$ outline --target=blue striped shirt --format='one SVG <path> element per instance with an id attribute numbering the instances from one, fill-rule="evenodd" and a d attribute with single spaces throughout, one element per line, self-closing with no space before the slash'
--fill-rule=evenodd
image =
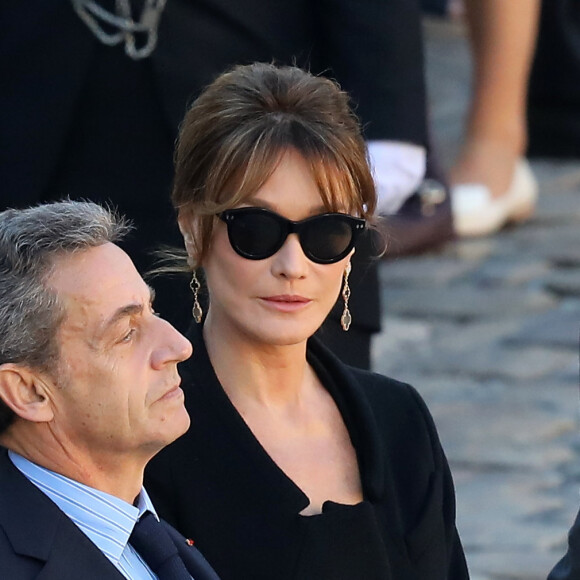
<path id="1" fill-rule="evenodd" d="M 136 507 L 116 497 L 77 482 L 31 462 L 18 454 L 10 451 L 8 456 L 23 475 L 51 499 L 90 539 L 128 580 L 156 580 L 157 578 L 139 555 L 128 542 L 135 523 L 144 512 L 150 511 L 157 516 L 151 501 L 143 487 L 139 495 Z"/>

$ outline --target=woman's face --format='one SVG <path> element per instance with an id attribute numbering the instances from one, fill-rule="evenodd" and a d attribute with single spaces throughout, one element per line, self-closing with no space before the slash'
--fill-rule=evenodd
<path id="1" fill-rule="evenodd" d="M 226 336 L 265 345 L 289 345 L 303 342 L 319 328 L 336 301 L 341 288 L 342 276 L 353 252 L 338 262 L 333 264 L 317 264 L 306 257 L 296 234 L 290 234 L 279 251 L 266 259 L 251 260 L 238 255 L 230 245 L 225 222 L 219 221 L 214 230 L 207 258 L 203 264 L 210 297 L 210 306 L 206 323 Z M 322 199 L 306 162 L 300 154 L 292 149 L 284 154 L 275 170 L 266 182 L 244 205 L 268 209 L 290 220 L 297 221 L 326 212 Z"/>

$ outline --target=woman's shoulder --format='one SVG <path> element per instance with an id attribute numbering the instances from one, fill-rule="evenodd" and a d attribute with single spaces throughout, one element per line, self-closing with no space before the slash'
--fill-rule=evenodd
<path id="1" fill-rule="evenodd" d="M 363 393 L 374 402 L 379 403 L 393 403 L 395 400 L 401 404 L 407 404 L 413 406 L 424 405 L 424 401 L 415 387 L 403 381 L 384 375 L 380 373 L 353 367 L 347 367 L 351 375 Z"/>
<path id="2" fill-rule="evenodd" d="M 345 365 L 356 381 L 364 388 L 370 391 L 378 391 L 378 393 L 388 392 L 391 394 L 405 396 L 409 394 L 409 390 L 415 390 L 411 385 L 392 377 L 373 371 Z"/>
<path id="3" fill-rule="evenodd" d="M 430 440 L 436 433 L 431 415 L 424 400 L 415 387 L 407 383 L 379 373 L 346 365 L 319 342 L 312 342 L 310 348 L 317 361 L 318 365 L 325 370 L 326 376 L 330 378 L 339 396 L 347 396 L 351 402 L 370 410 L 381 430 L 392 431 L 415 431 L 416 435 L 425 434 Z"/>
<path id="4" fill-rule="evenodd" d="M 348 366 L 349 372 L 356 384 L 357 388 L 363 397 L 367 399 L 377 419 L 392 421 L 397 417 L 397 422 L 402 421 L 413 424 L 421 423 L 431 433 L 434 429 L 433 420 L 430 412 L 422 396 L 415 387 L 407 383 L 382 374 Z"/>

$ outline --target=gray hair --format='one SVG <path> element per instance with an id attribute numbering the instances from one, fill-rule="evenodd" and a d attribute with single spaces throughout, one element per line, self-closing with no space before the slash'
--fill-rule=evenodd
<path id="1" fill-rule="evenodd" d="M 112 211 L 91 202 L 79 201 L 61 201 L 24 209 L 10 209 L 0 212 L 0 364 L 11 362 L 23 364 L 37 370 L 53 371 L 58 358 L 57 330 L 64 317 L 64 311 L 57 295 L 44 284 L 56 261 L 63 256 L 122 239 L 130 228 L 127 222 Z M 14 420 L 13 411 L 0 400 L 0 434 Z"/>

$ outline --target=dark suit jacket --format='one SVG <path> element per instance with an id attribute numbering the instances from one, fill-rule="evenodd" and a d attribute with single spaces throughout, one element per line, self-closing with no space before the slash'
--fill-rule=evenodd
<path id="1" fill-rule="evenodd" d="M 566 555 L 561 559 L 548 576 L 548 580 L 576 580 L 580 578 L 580 512 L 579 512 L 574 523 L 571 528 L 568 537 L 568 549 Z"/>
<path id="2" fill-rule="evenodd" d="M 169 202 L 174 138 L 188 102 L 219 73 L 237 63 L 263 61 L 292 62 L 335 77 L 354 99 L 368 139 L 390 139 L 426 144 L 425 99 L 418 0 L 169 0 L 161 19 L 158 47 L 150 59 L 133 63 L 119 47 L 103 47 L 73 11 L 70 0 L 3 0 L 0 4 L 0 68 L 4 84 L 0 94 L 0 207 L 25 206 L 65 195 L 111 201 L 136 222 L 137 230 L 127 249 L 142 270 L 151 262 L 144 252 L 161 242 L 182 245 Z M 372 332 L 380 329 L 380 302 L 376 266 L 362 259 L 363 251 L 357 253 L 351 279 L 353 324 Z M 190 318 L 187 282 L 157 289 L 162 315 L 181 304 L 179 312 L 169 317 L 181 329 Z M 370 268 L 363 283 L 356 282 Z"/>
<path id="3" fill-rule="evenodd" d="M 571 158 L 577 159 L 580 155 L 580 4 L 575 0 L 542 0 L 539 26 L 536 50 L 529 79 L 527 111 L 528 121 L 528 156 Z"/>
<path id="4" fill-rule="evenodd" d="M 52 501 L 22 475 L 9 459 L 6 450 L 0 448 L 0 577 L 7 580 L 96 580 L 122 580 L 125 578 L 97 547 Z M 196 548 L 188 546 L 183 537 L 167 524 L 165 524 L 188 570 L 196 580 L 219 580 L 217 575 Z"/>
<path id="5" fill-rule="evenodd" d="M 357 454 L 368 517 L 365 526 L 351 527 L 348 511 L 334 511 L 334 506 L 325 504 L 323 516 L 303 517 L 298 514 L 308 505 L 308 498 L 269 457 L 233 406 L 216 378 L 197 326 L 188 334 L 194 345 L 194 356 L 180 368 L 192 425 L 187 433 L 152 459 L 146 471 L 146 486 L 162 516 L 194 541 L 223 580 L 250 578 L 257 580 L 375 580 L 464 580 L 469 577 L 455 523 L 455 504 L 452 478 L 431 417 L 420 396 L 412 387 L 382 376 L 345 366 L 319 343 L 311 340 L 307 357 L 341 412 Z M 366 558 L 363 552 L 367 546 L 372 555 Z M 367 572 L 355 569 L 367 565 Z"/>

